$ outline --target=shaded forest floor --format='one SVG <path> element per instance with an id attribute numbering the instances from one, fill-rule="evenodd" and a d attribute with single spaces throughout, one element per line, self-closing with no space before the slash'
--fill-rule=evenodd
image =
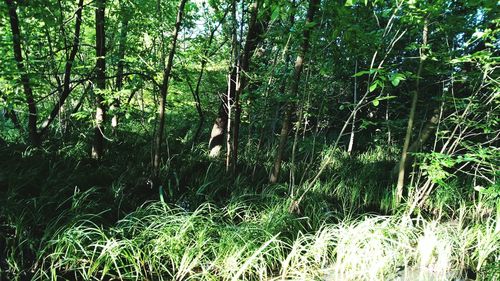
<path id="1" fill-rule="evenodd" d="M 462 185 L 430 197 L 427 205 L 411 216 L 404 215 L 405 205 L 394 206 L 389 172 L 397 160 L 397 150 L 386 147 L 376 147 L 352 156 L 318 145 L 315 149 L 323 152 L 320 160 L 313 158 L 307 142 L 299 149 L 292 179 L 296 183 L 292 189 L 287 183 L 268 185 L 268 175 L 274 151 L 269 147 L 248 146 L 242 156 L 238 175 L 228 175 L 221 161 L 207 158 L 205 145 L 182 150 L 180 143 L 172 143 L 161 172 L 163 179 L 161 187 L 154 187 L 149 183 L 150 144 L 138 138 L 114 144 L 100 164 L 88 160 L 86 140 L 70 145 L 61 142 L 45 149 L 33 149 L 13 144 L 4 144 L 1 149 L 0 170 L 0 280 L 117 280 L 272 280 L 415 280 L 416 276 L 422 280 L 492 280 L 499 277 L 500 245 L 498 210 L 493 206 L 469 199 L 471 187 Z M 332 162 L 311 189 L 305 190 L 306 182 L 315 175 L 322 161 Z M 285 164 L 282 182 L 289 182 L 291 165 Z M 295 198 L 305 192 L 304 198 L 297 207 Z"/>

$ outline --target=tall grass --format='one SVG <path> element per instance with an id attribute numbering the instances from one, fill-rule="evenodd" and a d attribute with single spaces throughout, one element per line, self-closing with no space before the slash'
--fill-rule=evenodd
<path id="1" fill-rule="evenodd" d="M 269 220 L 279 220 L 279 214 L 268 209 L 250 216 L 244 214 L 247 206 L 240 206 L 237 214 L 229 208 L 220 209 L 206 203 L 191 213 L 157 201 L 147 204 L 118 222 L 112 228 L 103 228 L 85 219 L 56 233 L 46 246 L 42 266 L 37 273 L 39 280 L 54 279 L 58 276 L 73 276 L 78 279 L 89 280 L 114 278 L 130 280 L 367 280 L 386 280 L 405 277 L 411 280 L 417 276 L 439 280 L 448 280 L 465 276 L 467 271 L 473 270 L 484 280 L 495 277 L 496 271 L 486 265 L 500 262 L 500 237 L 495 219 L 487 219 L 482 227 L 468 225 L 462 220 L 445 223 L 425 219 L 396 216 L 372 216 L 346 219 L 336 224 L 325 224 L 319 229 L 311 233 L 299 233 L 294 237 L 287 237 L 278 229 L 272 227 Z"/>
<path id="2" fill-rule="evenodd" d="M 307 180 L 314 176 L 319 164 L 304 150 L 298 154 L 307 161 L 299 161 L 294 168 L 295 185 L 284 184 L 270 185 L 266 183 L 272 154 L 242 154 L 241 175 L 234 177 L 226 175 L 223 165 L 202 155 L 203 150 L 196 148 L 174 157 L 165 163 L 164 202 L 159 201 L 158 190 L 146 185 L 148 156 L 146 147 L 131 156 L 118 153 L 96 170 L 92 163 L 79 159 L 88 147 L 77 146 L 58 150 L 58 154 L 33 149 L 20 153 L 15 150 L 1 150 L 11 161 L 0 161 L 0 185 L 8 187 L 0 193 L 0 279 L 15 280 L 31 279 L 38 280 L 419 280 L 447 280 L 464 277 L 492 280 L 500 275 L 497 265 L 500 261 L 500 209 L 495 213 L 480 200 L 465 201 L 467 195 L 456 191 L 429 198 L 430 205 L 411 218 L 398 211 L 393 213 L 392 190 L 385 170 L 394 163 L 396 151 L 385 148 L 377 148 L 351 156 L 338 150 L 324 152 L 332 160 L 318 181 L 309 189 Z M 290 193 L 292 186 L 295 194 L 307 193 L 294 212 L 289 211 L 296 200 Z M 131 151 L 130 143 L 116 144 L 124 151 Z M 290 176 L 290 163 L 284 163 L 284 176 Z"/>

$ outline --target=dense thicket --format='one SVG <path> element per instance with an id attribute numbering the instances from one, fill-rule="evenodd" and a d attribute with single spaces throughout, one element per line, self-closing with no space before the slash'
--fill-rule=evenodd
<path id="1" fill-rule="evenodd" d="M 286 279 L 367 280 L 394 278 L 402 269 L 427 268 L 444 280 L 460 276 L 498 278 L 500 230 L 499 141 L 499 6 L 496 1 L 266 0 L 95 0 L 5 0 L 0 3 L 0 146 L 0 278 L 135 279 Z M 433 234 L 436 241 L 467 240 L 467 249 L 453 242 L 441 247 L 437 241 L 427 256 L 420 251 L 420 240 Z M 381 250 L 382 265 L 346 254 L 342 246 L 359 252 Z M 352 231 L 362 233 L 368 242 L 343 241 Z M 376 239 L 378 231 L 389 240 Z M 369 213 L 391 217 L 365 217 Z"/>

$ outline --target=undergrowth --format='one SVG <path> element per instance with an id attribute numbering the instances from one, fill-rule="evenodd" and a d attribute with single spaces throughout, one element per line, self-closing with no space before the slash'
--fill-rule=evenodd
<path id="1" fill-rule="evenodd" d="M 13 144 L 1 149 L 0 174 L 1 197 L 0 202 L 0 279 L 9 280 L 290 280 L 417 280 L 422 277 L 438 281 L 464 277 L 491 280 L 499 277 L 500 248 L 500 210 L 491 209 L 491 201 L 465 200 L 468 194 L 449 192 L 444 200 L 439 192 L 416 215 L 408 216 L 404 207 L 394 208 L 388 171 L 397 159 L 397 150 L 381 146 L 352 156 L 324 146 L 321 160 L 309 158 L 307 151 L 301 152 L 304 160 L 294 165 L 285 164 L 283 177 L 295 177 L 295 185 L 266 183 L 273 151 L 259 155 L 249 153 L 242 155 L 241 172 L 238 176 L 228 175 L 220 163 L 205 156 L 202 148 L 196 147 L 171 156 L 161 170 L 165 178 L 160 189 L 149 184 L 149 154 L 146 143 L 116 143 L 117 150 L 95 169 L 95 163 L 81 156 L 88 148 L 83 143 L 69 147 L 62 144 L 52 150 L 24 149 Z M 328 160 L 327 169 L 310 189 L 305 189 L 323 162 Z M 298 208 L 291 211 L 297 195 L 306 193 Z"/>

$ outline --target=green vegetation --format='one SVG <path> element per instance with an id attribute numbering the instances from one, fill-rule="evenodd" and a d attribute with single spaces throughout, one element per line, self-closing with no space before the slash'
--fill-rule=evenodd
<path id="1" fill-rule="evenodd" d="M 223 0 L 196 1 L 182 0 L 50 0 L 5 0 L 0 3 L 0 255 L 0 280 L 500 280 L 500 161 L 499 4 L 495 1 L 443 1 Z"/>

